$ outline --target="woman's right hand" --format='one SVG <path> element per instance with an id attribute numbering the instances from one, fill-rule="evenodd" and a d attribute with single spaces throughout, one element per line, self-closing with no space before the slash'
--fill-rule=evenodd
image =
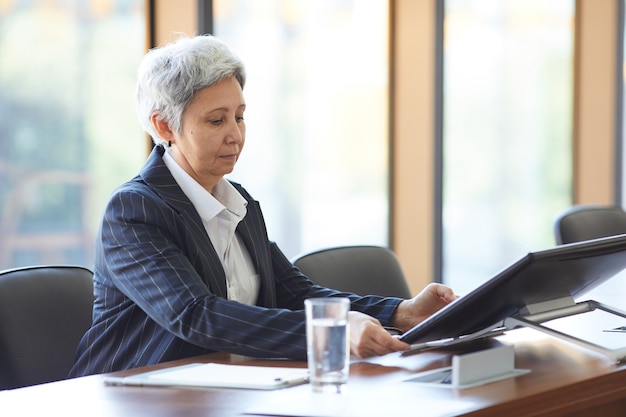
<path id="1" fill-rule="evenodd" d="M 360 312 L 350 311 L 348 315 L 350 339 L 350 348 L 351 354 L 359 358 L 364 358 L 382 355 L 398 351 L 408 350 L 410 346 L 389 334 L 380 323 L 379 321 L 372 317 Z"/>

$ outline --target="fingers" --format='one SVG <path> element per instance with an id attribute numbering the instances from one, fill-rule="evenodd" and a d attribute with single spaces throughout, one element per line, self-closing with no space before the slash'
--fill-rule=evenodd
<path id="1" fill-rule="evenodd" d="M 358 312 L 350 312 L 349 317 L 351 329 L 350 344 L 352 354 L 360 358 L 383 355 L 393 352 L 408 350 L 410 346 L 389 334 L 376 319 Z M 420 322 L 449 303 L 458 298 L 450 287 L 441 284 L 433 283 L 427 286 L 413 299 L 402 301 L 397 307 L 389 325 L 405 330 Z"/>
<path id="2" fill-rule="evenodd" d="M 436 283 L 432 283 L 427 286 L 427 291 L 433 292 L 438 298 L 442 299 L 448 303 L 453 301 L 458 298 L 454 293 L 454 291 L 449 287 L 445 285 Z"/>
<path id="3" fill-rule="evenodd" d="M 360 332 L 356 338 L 356 343 L 354 343 L 351 350 L 354 355 L 360 358 L 364 358 L 382 355 L 398 351 L 403 351 L 408 349 L 409 345 L 392 336 L 377 322 L 364 322 L 360 328 Z"/>
<path id="4" fill-rule="evenodd" d="M 376 356 L 380 356 L 391 353 L 395 352 L 408 350 L 410 346 L 394 337 L 388 335 L 390 340 L 380 343 L 380 342 L 362 347 L 355 352 L 355 355 L 360 358 L 366 358 Z"/>

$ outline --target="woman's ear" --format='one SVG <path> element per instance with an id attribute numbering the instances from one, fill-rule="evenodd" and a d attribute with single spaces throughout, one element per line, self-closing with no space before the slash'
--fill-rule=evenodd
<path id="1" fill-rule="evenodd" d="M 174 135 L 172 131 L 169 126 L 168 122 L 159 118 L 160 112 L 154 112 L 150 118 L 151 123 L 153 127 L 159 136 L 166 141 L 171 141 Z"/>

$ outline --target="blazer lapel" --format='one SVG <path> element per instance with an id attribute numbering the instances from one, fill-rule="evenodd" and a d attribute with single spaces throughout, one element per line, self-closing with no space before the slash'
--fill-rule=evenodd
<path id="1" fill-rule="evenodd" d="M 206 258 L 208 263 L 202 269 L 211 272 L 201 277 L 213 293 L 227 299 L 226 277 L 221 263 L 213 245 L 210 240 L 203 225 L 202 220 L 193 205 L 176 182 L 161 157 L 166 150 L 161 146 L 155 146 L 139 175 L 168 205 L 185 218 L 185 223 L 191 226 L 184 232 L 192 236 L 194 240 L 202 243 L 201 247 L 207 248 Z"/>
<path id="2" fill-rule="evenodd" d="M 248 202 L 247 213 L 244 219 L 238 225 L 237 230 L 243 241 L 259 274 L 260 280 L 260 288 L 257 300 L 257 305 L 272 308 L 276 306 L 276 296 L 273 277 L 271 257 L 265 225 L 263 220 L 258 202 L 249 198 L 246 194 L 242 194 L 247 198 Z"/>

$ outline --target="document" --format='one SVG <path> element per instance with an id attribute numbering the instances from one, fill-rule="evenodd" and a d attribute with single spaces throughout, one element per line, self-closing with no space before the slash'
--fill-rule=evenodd
<path id="1" fill-rule="evenodd" d="M 346 393 L 330 395 L 315 393 L 308 389 L 297 389 L 279 398 L 273 397 L 268 401 L 258 401 L 242 413 L 245 415 L 283 417 L 367 417 L 400 416 L 439 417 L 453 417 L 469 411 L 476 407 L 476 398 L 467 400 L 455 396 L 453 400 L 436 397 L 423 390 L 415 390 L 414 384 L 388 382 L 394 384 L 393 389 L 405 394 L 406 402 L 400 401 L 386 401 L 380 391 L 360 392 L 350 393 L 350 382 L 348 382 L 348 389 Z M 409 415 L 406 410 L 413 410 Z"/>
<path id="2" fill-rule="evenodd" d="M 159 386 L 181 386 L 213 388 L 233 388 L 267 390 L 284 388 L 308 382 L 308 370 L 304 368 L 294 368 L 251 366 L 228 364 L 206 363 L 196 363 L 124 377 L 107 376 L 104 380 L 105 384 L 114 385 Z"/>

